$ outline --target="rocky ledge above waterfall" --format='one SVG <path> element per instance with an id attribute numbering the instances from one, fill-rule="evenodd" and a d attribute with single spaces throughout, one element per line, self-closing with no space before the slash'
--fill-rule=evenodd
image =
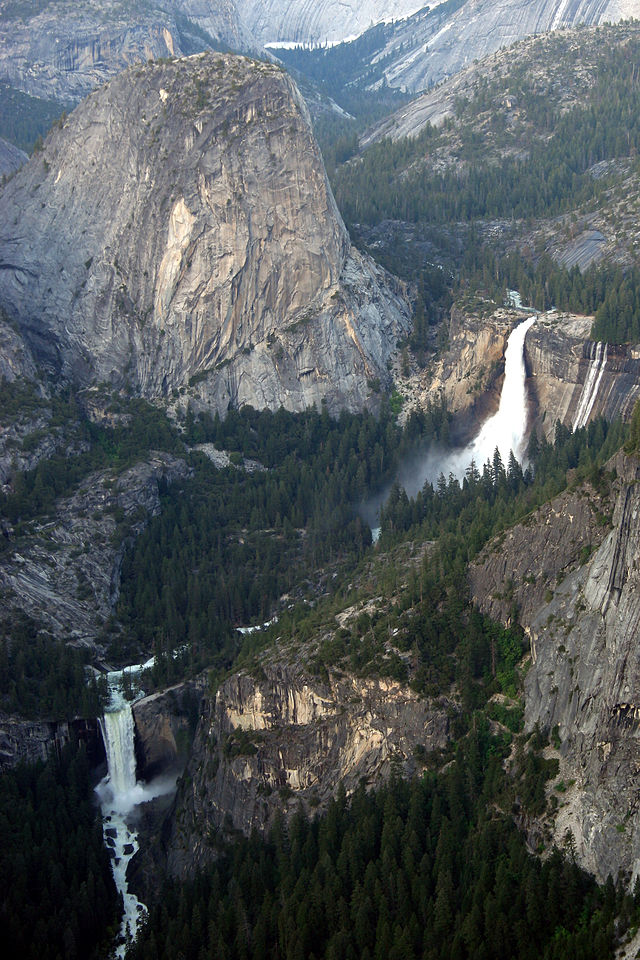
<path id="1" fill-rule="evenodd" d="M 553 439 L 557 419 L 570 429 L 584 424 L 576 421 L 582 403 L 583 414 L 589 408 L 589 420 L 601 415 L 609 420 L 619 417 L 628 420 L 640 393 L 640 352 L 637 347 L 626 345 L 607 345 L 606 358 L 603 351 L 599 354 L 590 334 L 593 318 L 553 312 L 540 315 L 527 336 L 525 351 L 534 406 L 536 427 L 549 438 Z M 598 376 L 589 378 L 589 371 L 597 359 L 600 365 Z M 585 387 L 593 391 L 586 405 Z"/>
<path id="2" fill-rule="evenodd" d="M 452 307 L 448 330 L 448 346 L 424 368 L 403 376 L 402 363 L 397 361 L 394 371 L 399 388 L 405 399 L 401 417 L 405 421 L 413 409 L 444 402 L 449 410 L 468 423 L 462 430 L 463 434 L 471 434 L 476 425 L 498 407 L 502 375 L 504 371 L 504 356 L 509 334 L 514 325 L 524 319 L 525 313 L 506 309 L 495 309 L 493 302 L 479 300 L 475 302 L 461 302 Z"/>

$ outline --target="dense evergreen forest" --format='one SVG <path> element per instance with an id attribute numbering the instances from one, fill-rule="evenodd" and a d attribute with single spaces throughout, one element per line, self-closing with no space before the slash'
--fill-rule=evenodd
<path id="1" fill-rule="evenodd" d="M 161 510 L 135 539 L 118 515 L 117 542 L 126 542 L 117 608 L 99 640 L 114 664 L 157 655 L 146 690 L 207 671 L 211 691 L 233 666 L 259 670 L 260 655 L 277 637 L 286 637 L 310 673 L 327 678 L 330 671 L 395 678 L 425 696 L 454 695 L 452 747 L 433 757 L 416 745 L 417 777 L 346 798 L 343 792 L 313 820 L 302 813 L 278 822 L 269 836 L 218 840 L 217 864 L 188 883 L 158 883 L 157 899 L 130 960 L 274 960 L 439 959 L 606 960 L 622 935 L 640 924 L 640 893 L 610 879 L 601 887 L 575 865 L 575 841 L 569 832 L 560 851 L 541 833 L 536 858 L 524 834 L 556 799 L 548 790 L 559 761 L 543 757 L 544 737 L 523 732 L 523 655 L 528 647 L 514 615 L 508 629 L 480 614 L 469 601 L 467 566 L 489 540 L 568 486 L 586 481 L 603 494 L 611 487 L 606 462 L 621 444 L 636 454 L 640 448 L 640 404 L 629 427 L 597 421 L 573 434 L 558 423 L 554 444 L 531 436 L 526 470 L 512 458 L 470 465 L 463 482 L 444 475 L 411 498 L 395 480 L 402 458 L 448 440 L 450 417 L 444 405 L 411 415 L 403 429 L 397 423 L 398 397 L 380 398 L 380 413 L 330 417 L 324 409 L 295 413 L 230 409 L 224 419 L 191 414 L 177 424 L 151 404 L 114 395 L 109 402 L 112 426 L 92 422 L 71 389 L 59 388 L 50 400 L 19 383 L 1 385 L 0 404 L 3 424 L 31 411 L 46 418 L 44 430 L 69 441 L 0 493 L 0 516 L 12 535 L 0 538 L 0 555 L 12 549 L 97 470 L 118 475 L 154 449 L 186 458 L 191 475 L 161 488 Z M 356 118 L 324 112 L 315 122 L 340 207 L 355 238 L 363 238 L 389 220 L 407 223 L 424 244 L 393 240 L 370 247 L 381 262 L 414 283 L 415 319 L 408 343 L 419 361 L 431 354 L 436 329 L 459 294 L 480 291 L 500 302 L 513 287 L 531 304 L 595 314 L 593 337 L 614 342 L 640 341 L 640 267 L 624 262 L 568 271 L 540 248 L 523 253 L 487 241 L 487 223 L 555 217 L 605 202 L 614 174 L 593 177 L 592 166 L 625 156 L 635 177 L 640 143 L 640 40 L 602 49 L 598 74 L 585 104 L 561 107 L 516 70 L 511 91 L 487 80 L 457 106 L 455 119 L 398 144 L 386 140 L 358 156 L 358 133 L 406 98 L 382 87 L 373 99 L 363 86 L 380 76 L 384 61 L 364 73 L 361 66 L 385 32 L 384 24 L 345 49 L 288 52 L 285 58 Z M 3 774 L 0 780 L 1 911 L 10 957 L 105 958 L 119 915 L 83 749 L 73 747 L 47 764 Z M 27 615 L 0 621 L 0 710 L 24 717 L 98 715 L 105 691 L 87 679 L 88 654 L 57 640 Z M 487 123 L 484 141 L 472 124 L 508 92 L 519 100 L 536 132 L 521 151 L 499 110 Z M 376 548 L 361 514 L 362 504 L 389 487 Z M 336 630 L 334 613 L 371 595 L 371 583 L 384 602 Z M 21 100 L 0 84 L 13 139 L 34 136 L 17 122 Z M 454 161 L 431 168 L 422 162 L 448 145 L 460 128 Z M 207 458 L 206 443 L 230 453 L 230 465 L 220 470 Z M 407 543 L 428 545 L 418 564 L 402 560 Z M 277 626 L 243 636 L 237 628 L 276 617 Z M 50 124 L 52 104 L 38 105 L 32 116 Z M 448 244 L 446 270 L 429 253 Z M 499 150 L 485 163 L 486 143 Z M 42 437 L 24 438 L 26 450 Z"/>
<path id="2" fill-rule="evenodd" d="M 596 178 L 588 172 L 593 165 L 622 156 L 635 155 L 640 144 L 640 93 L 635 70 L 640 54 L 640 40 L 633 38 L 629 44 L 602 50 L 595 84 L 588 92 L 588 105 L 579 104 L 568 110 L 541 97 L 535 98 L 524 76 L 517 75 L 510 81 L 521 99 L 535 133 L 523 158 L 506 156 L 490 161 L 491 141 L 486 128 L 480 135 L 470 122 L 512 91 L 504 89 L 503 82 L 484 80 L 472 97 L 459 102 L 455 119 L 446 120 L 442 129 L 428 125 L 415 138 L 375 143 L 356 160 L 341 167 L 333 182 L 339 207 L 349 223 L 379 223 L 386 219 L 430 223 L 553 216 L 586 201 L 603 198 L 607 178 Z M 444 145 L 455 125 L 461 142 L 456 144 L 454 157 L 437 172 L 430 171 L 426 163 L 417 163 Z M 502 130 L 499 135 L 503 154 L 514 135 Z M 496 110 L 496 123 L 502 114 Z"/>
<path id="3" fill-rule="evenodd" d="M 34 147 L 41 144 L 52 125 L 57 122 L 70 106 L 51 100 L 42 99 L 30 96 L 4 82 L 0 82 L 0 137 L 10 141 L 27 153 L 31 153 Z"/>
<path id="4" fill-rule="evenodd" d="M 614 955 L 616 920 L 619 933 L 638 917 L 640 894 L 632 896 L 609 881 L 602 889 L 573 862 L 571 835 L 567 836 L 564 854 L 556 850 L 544 862 L 531 855 L 510 813 L 512 805 L 521 816 L 534 809 L 550 769 L 536 755 L 536 737 L 516 754 L 514 780 L 505 777 L 502 764 L 509 748 L 503 739 L 491 735 L 488 722 L 480 716 L 444 774 L 429 773 L 408 783 L 397 779 L 374 794 L 360 788 L 349 802 L 340 794 L 325 815 L 310 822 L 301 813 L 275 826 L 266 842 L 257 836 L 237 841 L 208 872 L 191 883 L 169 883 L 130 955 L 131 960 L 214 960 L 415 960 L 504 960 L 507 956 L 524 960 L 603 960 Z"/>
<path id="5" fill-rule="evenodd" d="M 568 109 L 559 91 L 572 90 L 577 81 L 576 52 L 561 35 L 546 40 L 545 54 L 556 57 L 554 79 L 517 60 L 504 77 L 492 78 L 490 69 L 480 76 L 467 96 L 457 99 L 455 114 L 437 128 L 428 124 L 415 138 L 378 141 L 359 154 L 354 131 L 330 130 L 321 121 L 317 127 L 338 205 L 354 237 L 391 271 L 419 283 L 419 294 L 411 345 L 419 359 L 425 355 L 430 328 L 445 318 L 451 299 L 471 289 L 484 291 L 501 303 L 507 289 L 518 289 L 528 303 L 542 310 L 551 308 L 596 314 L 592 337 L 618 343 L 640 340 L 640 278 L 637 265 L 626 256 L 584 270 L 564 268 L 543 250 L 533 247 L 528 235 L 542 222 L 608 208 L 623 186 L 616 162 L 625 161 L 624 177 L 633 179 L 638 173 L 640 90 L 637 80 L 640 40 L 636 31 L 627 27 L 589 54 L 590 81 Z M 633 228 L 619 212 L 613 222 L 623 240 Z M 495 238 L 495 224 L 502 224 L 503 239 Z"/>
<path id="6" fill-rule="evenodd" d="M 290 602 L 322 592 L 325 570 L 354 565 L 371 543 L 370 530 L 357 513 L 356 506 L 391 480 L 404 453 L 414 445 L 442 437 L 449 420 L 444 409 L 433 409 L 413 418 L 410 429 L 401 432 L 388 406 L 378 416 L 341 414 L 337 421 L 314 409 L 302 414 L 251 410 L 230 411 L 225 419 L 189 418 L 184 438 L 191 444 L 214 442 L 218 448 L 229 450 L 236 464 L 219 471 L 200 453 L 193 454 L 194 478 L 165 488 L 161 513 L 136 541 L 123 566 L 119 617 L 126 627 L 121 642 L 162 653 L 155 674 L 174 674 L 212 664 L 228 667 L 238 651 L 238 626 L 269 620 L 280 609 L 279 598 L 290 594 Z M 176 658 L 167 657 L 168 651 L 184 645 L 184 654 Z M 246 457 L 259 469 L 240 468 Z"/>
<path id="7" fill-rule="evenodd" d="M 22 613 L 0 619 L 0 711 L 33 719 L 39 718 L 64 719 L 77 716 L 94 717 L 101 713 L 105 695 L 104 686 L 95 679 L 88 681 L 86 668 L 91 659 L 90 650 L 73 648 L 63 641 L 53 637 L 33 618 Z"/>
<path id="8" fill-rule="evenodd" d="M 83 748 L 71 747 L 47 763 L 5 771 L 0 777 L 0 917 L 2 921 L 4 956 L 17 960 L 96 960 L 107 955 L 108 947 L 119 925 L 119 905 L 112 879 L 109 857 L 103 841 L 99 811 L 94 801 L 89 766 Z"/>
<path id="9" fill-rule="evenodd" d="M 557 774 L 557 761 L 542 758 L 543 737 L 522 734 L 522 640 L 516 629 L 505 630 L 474 611 L 466 598 L 465 571 L 467 562 L 490 536 L 566 486 L 568 469 L 575 484 L 585 479 L 603 490 L 610 480 L 602 464 L 624 439 L 622 426 L 597 422 L 573 434 L 558 425 L 554 445 L 532 437 L 529 452 L 536 470 L 523 472 L 513 458 L 505 468 L 497 452 L 481 471 L 472 465 L 462 485 L 443 477 L 412 500 L 396 487 L 384 509 L 381 549 L 388 549 L 409 537 L 434 539 L 436 549 L 404 588 L 394 579 L 399 571 L 387 568 L 388 584 L 376 584 L 393 602 L 378 615 L 360 614 L 352 630 L 336 630 L 310 667 L 318 671 L 339 666 L 359 672 L 388 673 L 433 696 L 454 685 L 461 695 L 461 711 L 455 721 L 457 743 L 448 756 L 430 757 L 416 747 L 416 758 L 430 769 L 409 783 L 396 778 L 376 793 L 360 788 L 348 803 L 342 793 L 322 816 L 309 820 L 301 813 L 277 824 L 266 841 L 256 836 L 221 845 L 218 863 L 189 883 L 168 883 L 130 955 L 135 960 L 170 958 L 342 958 L 530 958 L 598 960 L 613 956 L 618 935 L 638 921 L 640 897 L 611 882 L 601 888 L 575 865 L 572 834 L 543 861 L 531 855 L 517 823 L 542 814 L 548 802 L 544 783 Z M 299 607 L 283 616 L 277 631 L 304 640 L 317 633 L 323 617 L 322 605 L 311 610 Z M 410 679 L 404 659 L 383 657 L 384 640 L 392 629 L 398 650 L 412 650 L 420 665 Z M 626 446 L 637 443 L 639 413 Z"/>

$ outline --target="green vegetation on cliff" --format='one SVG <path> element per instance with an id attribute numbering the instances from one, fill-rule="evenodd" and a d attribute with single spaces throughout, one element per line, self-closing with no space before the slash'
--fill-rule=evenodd
<path id="1" fill-rule="evenodd" d="M 325 147 L 337 203 L 355 238 L 388 267 L 411 279 L 424 278 L 425 265 L 446 264 L 454 290 L 480 289 L 502 299 L 507 288 L 516 288 L 532 306 L 596 313 L 593 338 L 619 343 L 640 340 L 640 278 L 636 235 L 640 94 L 636 67 L 640 52 L 640 32 L 636 23 L 595 30 L 561 33 L 526 43 L 483 61 L 458 96 L 454 109 L 437 128 L 428 124 L 412 137 L 374 142 L 355 157 L 345 140 Z M 584 232 L 596 231 L 602 239 L 581 267 L 567 268 Z M 442 317 L 426 303 L 424 311 L 433 323 Z M 445 84 L 441 101 L 447 105 Z M 435 286 L 433 299 L 442 298 Z"/>
<path id="2" fill-rule="evenodd" d="M 215 468 L 202 452 L 193 455 L 194 477 L 163 490 L 161 515 L 155 517 L 124 559 L 119 616 L 125 624 L 127 639 L 159 653 L 185 646 L 183 659 L 163 658 L 157 673 L 166 670 L 170 675 L 209 664 L 230 665 L 238 648 L 237 626 L 268 620 L 279 607 L 282 595 L 291 593 L 291 599 L 327 589 L 325 567 L 357 562 L 371 542 L 370 532 L 354 508 L 392 477 L 403 451 L 418 439 L 438 436 L 447 416 L 441 409 L 415 418 L 410 431 L 401 432 L 389 410 L 381 416 L 343 414 L 336 420 L 314 410 L 300 415 L 247 409 L 229 412 L 225 420 L 205 418 L 188 422 L 186 437 L 192 443 L 212 442 L 231 452 L 232 460 L 241 465 L 244 457 L 257 461 L 260 469 Z"/>
<path id="3" fill-rule="evenodd" d="M 96 681 L 89 682 L 86 669 L 92 655 L 88 649 L 77 649 L 52 636 L 37 622 L 23 613 L 0 618 L 0 711 L 28 718 L 70 719 L 77 716 L 94 717 L 101 713 L 105 693 Z"/>

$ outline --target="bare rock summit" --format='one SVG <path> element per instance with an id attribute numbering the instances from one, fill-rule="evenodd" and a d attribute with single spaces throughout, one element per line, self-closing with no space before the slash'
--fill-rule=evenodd
<path id="1" fill-rule="evenodd" d="M 336 207 L 302 99 L 292 80 L 277 66 L 223 54 L 204 54 L 131 68 L 87 98 L 48 138 L 43 150 L 10 180 L 0 195 L 0 304 L 19 327 L 39 361 L 81 384 L 105 381 L 150 398 L 180 393 L 220 411 L 240 404 L 297 410 L 324 400 L 330 410 L 362 408 L 389 378 L 387 361 L 411 322 L 404 287 L 352 247 Z"/>

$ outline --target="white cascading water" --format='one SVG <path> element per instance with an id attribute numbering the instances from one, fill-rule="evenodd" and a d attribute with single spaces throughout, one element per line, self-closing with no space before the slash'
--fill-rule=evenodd
<path id="1" fill-rule="evenodd" d="M 598 342 L 591 347 L 590 363 L 582 389 L 573 423 L 573 432 L 587 424 L 595 402 L 607 361 L 607 343 Z"/>
<path id="2" fill-rule="evenodd" d="M 535 322 L 536 317 L 532 316 L 514 329 L 510 335 L 505 353 L 505 376 L 498 411 L 485 422 L 478 435 L 467 449 L 467 453 L 479 466 L 491 459 L 497 446 L 505 467 L 511 450 L 519 461 L 523 458 L 523 449 L 527 420 L 526 371 L 524 356 L 524 345 L 527 332 Z"/>
<path id="3" fill-rule="evenodd" d="M 526 369 L 524 357 L 524 345 L 527 332 L 536 320 L 536 316 L 531 316 L 513 329 L 509 337 L 505 354 L 505 374 L 498 411 L 484 423 L 475 439 L 464 448 L 452 451 L 447 451 L 433 447 L 426 456 L 405 462 L 400 469 L 397 480 L 409 496 L 415 496 L 426 482 L 435 483 L 442 473 L 447 480 L 451 473 L 461 482 L 467 469 L 473 461 L 480 472 L 487 460 L 492 461 L 497 446 L 506 470 L 510 450 L 521 463 L 524 455 L 528 411 L 526 387 Z M 388 494 L 387 490 L 360 507 L 362 518 L 371 526 L 373 543 L 380 537 L 380 528 L 376 523 L 380 509 Z M 520 298 L 516 291 L 510 291 L 511 302 L 520 306 Z"/>
<path id="4" fill-rule="evenodd" d="M 129 704 L 125 703 L 120 709 L 105 713 L 104 717 L 100 720 L 100 724 L 106 751 L 110 785 L 114 797 L 122 798 L 127 797 L 136 786 L 136 766 L 134 744 L 134 725 L 132 711 Z"/>
<path id="5" fill-rule="evenodd" d="M 107 760 L 108 772 L 96 789 L 100 802 L 103 819 L 103 836 L 112 859 L 112 868 L 116 889 L 122 894 L 124 910 L 120 930 L 120 940 L 114 952 L 115 957 L 124 958 L 128 942 L 135 940 L 140 922 L 146 914 L 146 908 L 128 888 L 127 871 L 129 863 L 139 848 L 136 831 L 132 827 L 130 821 L 137 805 L 175 790 L 175 778 L 158 780 L 146 785 L 137 781 L 134 736 L 134 722 L 131 705 L 125 698 L 123 692 L 125 677 L 130 681 L 131 677 L 152 666 L 154 661 L 150 659 L 147 663 L 108 673 L 107 677 L 110 700 L 106 711 L 100 722 Z"/>
<path id="6" fill-rule="evenodd" d="M 505 353 L 505 370 L 503 386 L 498 411 L 485 422 L 475 439 L 465 448 L 435 461 L 429 472 L 431 480 L 435 471 L 438 475 L 442 472 L 447 477 L 451 473 L 461 481 L 472 460 L 481 471 L 487 460 L 492 461 L 495 449 L 498 449 L 505 468 L 511 451 L 519 461 L 523 460 L 527 421 L 526 369 L 524 358 L 524 345 L 527 332 L 537 319 L 533 315 L 511 331 Z"/>

